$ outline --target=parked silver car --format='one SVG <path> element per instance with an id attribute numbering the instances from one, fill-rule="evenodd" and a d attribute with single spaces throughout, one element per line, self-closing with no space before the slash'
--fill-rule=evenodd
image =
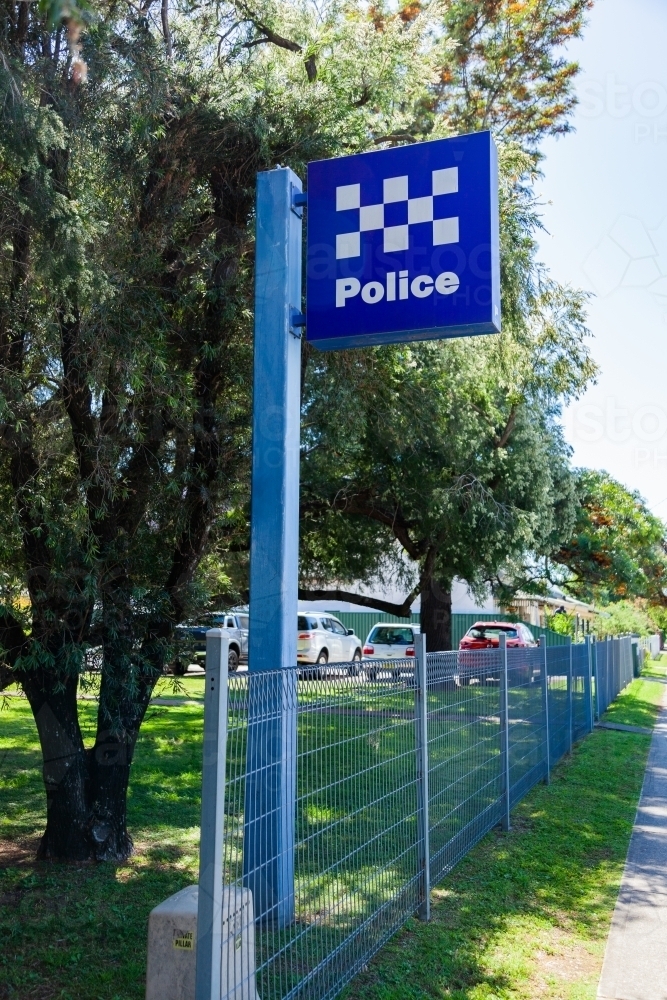
<path id="1" fill-rule="evenodd" d="M 394 679 L 398 679 L 400 673 L 406 670 L 414 670 L 407 661 L 414 663 L 415 651 L 415 637 L 420 631 L 420 626 L 415 624 L 387 623 L 380 622 L 373 626 L 363 646 L 363 657 L 367 676 L 374 681 L 383 670 L 391 669 L 391 675 Z M 376 661 L 403 660 L 403 664 L 392 669 Z"/>
<path id="2" fill-rule="evenodd" d="M 211 612 L 204 615 L 194 624 L 178 626 L 177 630 L 182 641 L 183 648 L 174 664 L 174 673 L 183 674 L 187 668 L 186 660 L 191 658 L 205 666 L 206 642 L 206 632 L 213 628 L 220 628 L 225 630 L 229 638 L 229 657 L 228 668 L 231 673 L 238 668 L 239 662 L 248 661 L 248 643 L 249 621 L 247 612 L 234 610 L 230 611 Z"/>
<path id="3" fill-rule="evenodd" d="M 297 649 L 297 663 L 302 664 L 351 663 L 350 673 L 356 674 L 359 670 L 358 666 L 362 657 L 362 642 L 352 629 L 348 629 L 336 618 L 326 613 L 318 612 L 300 612 L 298 618 Z"/>

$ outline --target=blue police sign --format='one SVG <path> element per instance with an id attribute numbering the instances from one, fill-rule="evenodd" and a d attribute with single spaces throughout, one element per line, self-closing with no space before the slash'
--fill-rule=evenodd
<path id="1" fill-rule="evenodd" d="M 308 164 L 307 313 L 307 340 L 322 350 L 500 332 L 500 313 L 497 155 L 490 131 L 316 162 Z"/>

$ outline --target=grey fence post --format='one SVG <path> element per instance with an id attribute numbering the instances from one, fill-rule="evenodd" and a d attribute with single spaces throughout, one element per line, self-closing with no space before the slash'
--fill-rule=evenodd
<path id="1" fill-rule="evenodd" d="M 545 738 L 545 753 L 546 765 L 545 784 L 550 784 L 550 742 L 549 719 L 548 688 L 548 658 L 546 640 L 546 634 L 540 635 L 540 645 L 542 649 L 543 657 L 543 665 L 542 670 L 543 680 L 542 685 Z"/>
<path id="2" fill-rule="evenodd" d="M 573 744 L 573 653 L 571 637 L 568 637 L 569 656 L 568 667 L 567 692 L 568 710 L 568 752 L 571 753 Z"/>
<path id="3" fill-rule="evenodd" d="M 424 921 L 430 920 L 430 857 L 429 824 L 428 743 L 427 710 L 428 693 L 427 670 L 426 635 L 422 633 L 415 636 L 416 667 L 415 706 L 417 767 L 417 803 L 418 837 L 419 904 L 418 915 Z"/>
<path id="4" fill-rule="evenodd" d="M 502 829 L 511 830 L 510 815 L 510 771 L 509 748 L 509 721 L 508 698 L 508 659 L 506 637 L 502 632 L 499 638 L 499 647 L 501 660 L 500 683 L 500 718 L 501 740 L 501 762 L 503 777 L 503 806 Z"/>
<path id="5" fill-rule="evenodd" d="M 592 732 L 594 727 L 594 714 L 592 694 L 592 652 L 590 635 L 585 636 L 586 652 L 586 673 L 585 677 L 586 693 L 586 704 L 588 712 L 588 719 L 589 731 Z"/>
<path id="6" fill-rule="evenodd" d="M 206 634 L 206 668 L 204 710 L 203 758 L 198 907 L 197 922 L 195 1000 L 219 1000 L 221 993 L 221 963 L 223 830 L 226 763 L 229 639 L 221 629 L 211 629 Z"/>

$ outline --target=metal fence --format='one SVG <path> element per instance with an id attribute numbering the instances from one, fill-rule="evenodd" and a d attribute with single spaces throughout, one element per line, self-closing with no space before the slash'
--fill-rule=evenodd
<path id="1" fill-rule="evenodd" d="M 416 659 L 373 662 L 372 670 L 356 663 L 228 676 L 221 670 L 220 720 L 208 716 L 208 739 L 219 739 L 222 768 L 216 794 L 212 755 L 205 756 L 202 842 L 209 816 L 220 814 L 224 775 L 224 828 L 219 857 L 202 860 L 199 898 L 212 899 L 222 884 L 221 990 L 209 993 L 238 1000 L 323 1000 L 334 997 L 411 915 L 429 916 L 429 885 L 438 881 L 498 822 L 508 828 L 511 808 L 540 780 L 548 781 L 551 767 L 593 728 L 594 721 L 632 678 L 631 639 L 548 647 L 426 654 L 420 642 Z M 205 958 L 205 943 L 197 953 L 198 974 L 197 1000 L 210 1000 L 198 968 Z M 200 935 L 204 943 L 203 909 L 200 901 Z M 206 677 L 215 690 L 214 672 Z"/>
<path id="2" fill-rule="evenodd" d="M 646 657 L 649 658 L 655 659 L 659 658 L 661 650 L 661 636 L 657 634 L 646 637 L 639 638 L 638 643 L 639 648 L 644 651 Z"/>

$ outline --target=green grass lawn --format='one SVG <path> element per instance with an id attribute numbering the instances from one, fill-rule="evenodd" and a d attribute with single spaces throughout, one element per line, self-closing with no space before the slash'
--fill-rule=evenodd
<path id="1" fill-rule="evenodd" d="M 582 982 L 594 979 L 622 865 L 649 742 L 642 735 L 597 731 L 554 771 L 552 786 L 535 788 L 514 813 L 515 830 L 509 835 L 491 833 L 434 893 L 434 920 L 430 926 L 413 925 L 393 941 L 351 989 L 352 994 L 385 1000 L 427 996 L 474 998 L 595 995 L 589 992 L 531 992 L 540 961 L 558 979 L 558 963 L 569 947 L 589 963 Z M 198 705 L 153 705 L 149 710 L 135 758 L 129 803 L 129 819 L 138 853 L 126 865 L 43 865 L 31 860 L 45 816 L 37 739 L 27 703 L 12 697 L 0 717 L 0 983 L 1 1000 L 138 1000 L 143 996 L 147 915 L 154 905 L 197 878 L 202 711 Z M 324 921 L 326 933 L 314 939 L 313 951 L 335 942 L 351 920 L 359 920 L 406 870 L 414 871 L 414 858 L 400 849 L 414 840 L 414 806 L 408 796 L 379 796 L 385 824 L 367 856 L 362 854 L 343 879 L 337 871 L 323 879 L 312 845 L 330 862 L 345 856 L 379 820 L 363 810 L 387 779 L 389 761 L 407 748 L 406 776 L 411 773 L 414 726 L 409 717 L 410 692 L 385 693 L 380 685 L 369 709 L 367 689 L 350 690 L 347 711 L 314 712 L 300 717 L 301 753 L 298 836 L 304 847 L 297 860 L 300 900 L 313 913 L 325 913 L 327 900 L 338 899 L 336 917 Z M 494 688 L 436 692 L 429 700 L 432 761 L 461 796 L 460 777 L 476 762 L 492 770 L 497 750 L 497 721 L 493 716 Z M 642 679 L 624 696 L 625 714 L 614 705 L 615 721 L 653 718 L 663 684 Z M 93 737 L 95 703 L 81 703 L 84 734 Z M 204 682 L 198 678 L 177 679 L 192 700 L 201 697 Z M 240 724 L 230 751 L 242 761 L 245 735 Z M 526 745 L 530 751 L 530 691 L 523 706 Z M 314 682 L 303 699 L 315 703 L 324 688 Z M 166 680 L 159 696 L 183 695 Z M 239 804 L 231 800 L 228 815 L 240 822 Z M 353 780 L 363 767 L 369 783 Z M 380 866 L 385 865 L 383 877 L 373 881 Z M 245 681 L 236 681 L 241 697 Z"/>

